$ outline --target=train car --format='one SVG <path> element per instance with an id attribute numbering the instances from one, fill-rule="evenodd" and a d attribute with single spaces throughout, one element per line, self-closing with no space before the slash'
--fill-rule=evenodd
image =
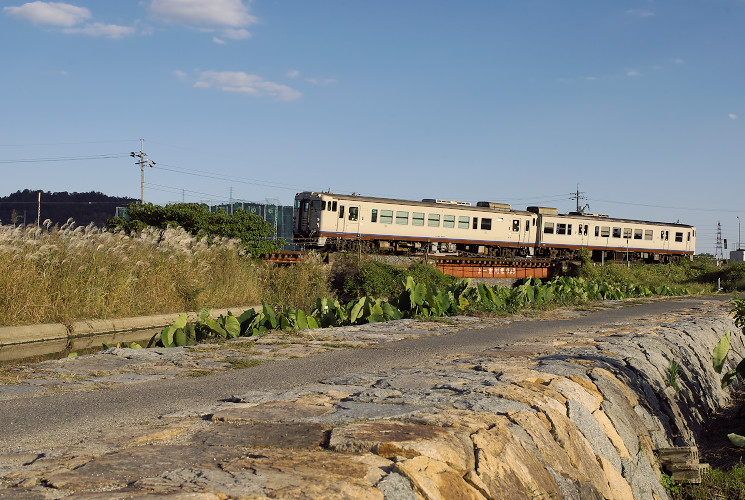
<path id="1" fill-rule="evenodd" d="M 682 257 L 691 258 L 695 250 L 696 229 L 692 226 L 675 223 L 665 223 L 612 218 L 604 215 L 573 212 L 561 215 L 551 209 L 547 211 L 541 207 L 528 207 L 528 210 L 539 215 L 539 230 L 536 245 L 536 255 L 557 258 L 568 258 L 576 255 L 581 248 L 590 252 L 594 261 L 619 260 L 658 262 L 667 262 L 671 260 L 678 260 Z"/>
<path id="2" fill-rule="evenodd" d="M 695 250 L 695 226 L 610 218 L 602 215 L 579 213 L 559 214 L 555 208 L 530 207 L 525 211 L 514 210 L 507 204 L 479 201 L 475 207 L 469 203 L 436 199 L 413 201 L 307 191 L 296 194 L 294 212 L 294 242 L 302 245 L 327 250 L 350 250 L 394 252 L 426 251 L 433 254 L 470 254 L 497 257 L 518 257 L 577 258 L 581 249 L 587 249 L 595 261 L 616 260 L 642 260 L 650 262 L 665 262 L 683 257 L 691 258 Z"/>
<path id="3" fill-rule="evenodd" d="M 460 252 L 496 256 L 524 256 L 532 253 L 537 235 L 536 215 L 525 211 L 512 211 L 508 205 L 484 202 L 472 207 L 470 203 L 432 199 L 413 201 L 311 192 L 297 193 L 295 200 L 294 231 L 296 243 L 318 248 L 393 251 L 425 250 L 434 254 L 451 254 Z"/>

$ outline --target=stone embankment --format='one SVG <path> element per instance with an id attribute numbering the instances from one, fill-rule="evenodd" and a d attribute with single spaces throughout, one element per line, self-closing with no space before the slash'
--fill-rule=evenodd
<path id="1" fill-rule="evenodd" d="M 139 498 L 155 494 L 168 498 L 218 499 L 231 498 L 477 499 L 667 499 L 659 479 L 658 448 L 693 445 L 708 417 L 728 404 L 728 393 L 719 389 L 719 377 L 711 367 L 710 352 L 724 331 L 736 331 L 724 302 L 700 300 L 682 314 L 657 317 L 585 331 L 568 331 L 552 339 L 519 342 L 482 352 L 478 357 L 455 356 L 425 361 L 419 366 L 382 373 L 351 373 L 292 390 L 252 391 L 206 408 L 192 408 L 126 429 L 108 429 L 72 446 L 0 451 L 0 498 Z M 464 327 L 492 326 L 497 320 L 456 319 L 448 323 L 406 321 L 289 335 L 268 335 L 260 340 L 183 349 L 135 350 L 111 349 L 98 354 L 36 364 L 17 371 L 6 368 L 1 374 L 0 399 L 34 397 L 51 391 L 103 389 L 107 386 L 180 375 L 197 375 L 265 359 L 311 355 L 319 350 L 358 347 L 410 337 L 450 333 Z M 668 368 L 673 360 L 681 365 L 674 381 Z M 742 353 L 740 335 L 732 337 Z"/>

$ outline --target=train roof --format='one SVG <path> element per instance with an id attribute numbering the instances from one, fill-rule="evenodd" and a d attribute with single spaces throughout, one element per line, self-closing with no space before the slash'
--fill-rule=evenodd
<path id="1" fill-rule="evenodd" d="M 327 196 L 342 200 L 373 202 L 395 204 L 400 204 L 445 208 L 449 210 L 457 210 L 480 211 L 492 213 L 516 213 L 527 214 L 527 211 L 512 210 L 508 204 L 499 204 L 493 203 L 490 207 L 467 205 L 460 203 L 443 203 L 442 200 L 432 199 L 427 199 L 420 201 L 386 198 L 339 194 L 327 192 L 302 192 L 295 195 L 297 196 L 305 194 L 319 196 Z"/>
<path id="2" fill-rule="evenodd" d="M 588 214 L 576 212 L 571 212 L 567 214 L 553 214 L 548 216 L 553 217 L 565 217 L 575 219 L 589 220 L 593 221 L 597 224 L 625 223 L 628 224 L 642 224 L 666 226 L 694 229 L 696 228 L 694 226 L 680 223 L 676 223 L 655 221 L 620 218 L 615 218 L 600 214 Z"/>

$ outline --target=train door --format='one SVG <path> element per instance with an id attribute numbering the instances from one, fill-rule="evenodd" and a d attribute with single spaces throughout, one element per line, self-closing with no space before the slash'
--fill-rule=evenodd
<path id="1" fill-rule="evenodd" d="M 296 212 L 295 227 L 295 233 L 301 235 L 307 235 L 309 230 L 310 204 L 310 200 L 306 197 L 301 199 L 296 199 L 296 204 L 295 208 Z"/>
<path id="2" fill-rule="evenodd" d="M 349 205 L 351 206 L 340 205 L 339 210 L 337 228 L 338 232 L 357 235 L 359 232 L 359 227 L 360 211 L 358 205 Z"/>
<path id="3" fill-rule="evenodd" d="M 520 244 L 521 248 L 527 248 L 529 255 L 533 255 L 534 249 L 534 240 L 533 231 L 537 230 L 535 229 L 535 217 L 526 217 L 522 219 L 522 230 L 520 234 Z"/>

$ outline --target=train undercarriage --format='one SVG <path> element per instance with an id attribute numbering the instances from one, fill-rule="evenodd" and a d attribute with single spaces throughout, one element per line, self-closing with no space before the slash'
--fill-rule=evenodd
<path id="1" fill-rule="evenodd" d="M 451 255 L 461 255 L 511 259 L 516 258 L 534 258 L 557 260 L 578 260 L 582 258 L 582 248 L 566 248 L 544 247 L 535 248 L 523 246 L 515 247 L 447 242 L 437 242 L 398 240 L 374 240 L 334 237 L 328 237 L 321 251 L 341 251 L 383 254 L 421 254 L 446 256 Z M 628 262 L 661 263 L 678 262 L 682 257 L 691 258 L 675 254 L 594 249 L 586 249 L 590 254 L 590 260 L 600 263 L 609 262 Z"/>

